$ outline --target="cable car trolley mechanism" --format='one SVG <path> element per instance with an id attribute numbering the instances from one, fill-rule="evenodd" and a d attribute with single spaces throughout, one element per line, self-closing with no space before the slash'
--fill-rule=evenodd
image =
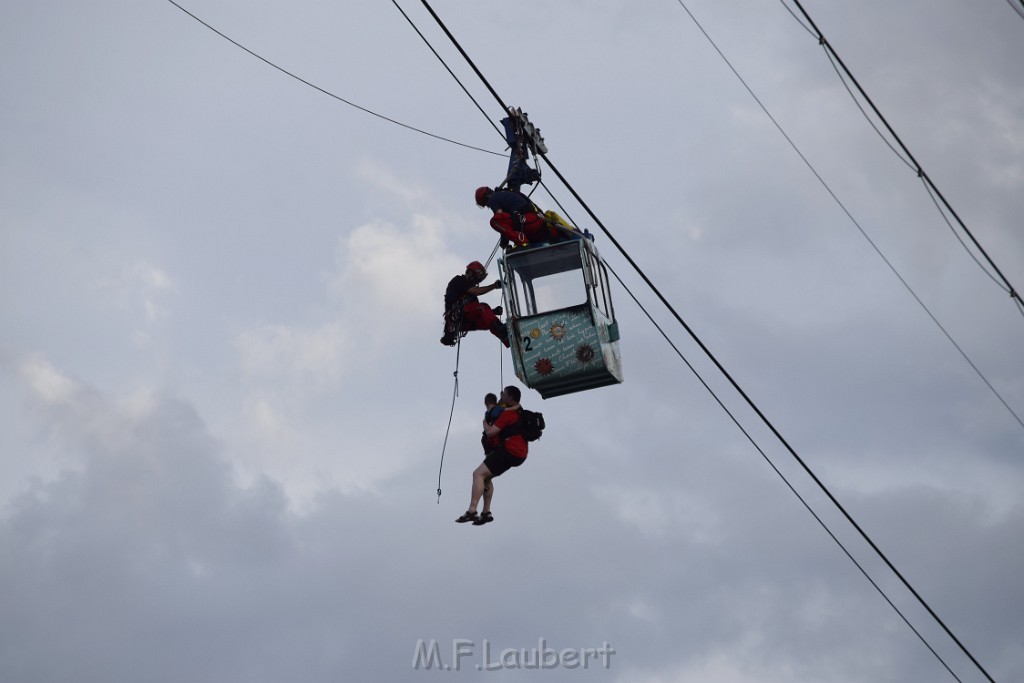
<path id="1" fill-rule="evenodd" d="M 543 399 L 623 382 L 619 345 L 619 332 L 613 309 L 607 271 L 589 235 L 583 238 L 508 252 L 499 261 L 504 299 L 507 303 L 509 334 L 515 374 L 525 385 L 539 392 Z"/>

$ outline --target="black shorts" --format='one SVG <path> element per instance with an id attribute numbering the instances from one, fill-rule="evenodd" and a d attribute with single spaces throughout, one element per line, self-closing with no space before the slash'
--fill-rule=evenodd
<path id="1" fill-rule="evenodd" d="M 499 476 L 511 468 L 520 466 L 525 461 L 526 457 L 518 457 L 511 454 L 502 446 L 500 446 L 485 455 L 484 464 L 491 473 L 492 478 Z"/>

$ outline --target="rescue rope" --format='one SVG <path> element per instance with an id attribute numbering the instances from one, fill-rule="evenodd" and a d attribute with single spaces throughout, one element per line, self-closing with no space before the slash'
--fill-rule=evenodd
<path id="1" fill-rule="evenodd" d="M 503 350 L 499 345 L 499 387 L 504 388 L 503 379 Z M 485 265 L 485 270 L 489 265 L 494 258 L 501 244 L 501 238 L 499 237 Z M 506 304 L 503 296 L 502 298 L 502 305 Z M 499 279 L 501 278 L 499 270 Z"/>
<path id="2" fill-rule="evenodd" d="M 437 503 L 439 505 L 442 492 L 441 481 L 443 466 L 443 462 L 453 417 L 455 404 L 458 393 L 458 371 L 461 347 L 461 323 L 457 332 L 456 351 L 456 360 L 455 369 L 453 373 L 454 381 L 453 393 L 450 414 L 442 449 L 438 474 Z"/>
<path id="3" fill-rule="evenodd" d="M 450 432 L 458 390 L 458 371 L 461 351 L 462 327 L 462 316 L 459 315 L 455 331 L 456 345 L 456 357 L 455 370 L 453 371 L 454 383 L 453 393 L 449 419 L 442 448 L 438 474 L 437 502 L 439 505 L 442 492 L 441 482 L 444 457 Z M 500 246 L 501 242 L 500 237 L 485 264 L 485 271 L 494 258 Z M 499 355 L 499 380 L 503 382 L 503 360 Z"/>
<path id="4" fill-rule="evenodd" d="M 503 346 L 500 344 L 498 348 L 499 352 L 499 386 L 503 391 L 504 389 L 503 358 L 504 350 Z"/>
<path id="5" fill-rule="evenodd" d="M 494 258 L 500 246 L 501 242 L 501 238 L 499 237 L 490 255 L 484 265 L 485 271 L 489 265 Z"/>

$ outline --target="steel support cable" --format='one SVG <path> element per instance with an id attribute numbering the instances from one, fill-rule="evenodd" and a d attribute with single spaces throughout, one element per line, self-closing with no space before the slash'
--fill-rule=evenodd
<path id="1" fill-rule="evenodd" d="M 985 274 L 1000 286 L 1002 286 L 995 277 L 969 248 L 960 235 L 955 229 L 953 225 L 932 189 L 932 187 L 922 179 L 922 183 L 927 193 L 938 211 L 956 239 L 961 243 L 965 250 L 978 265 Z M 1013 300 L 1019 308 L 1024 312 L 1024 302 L 1019 296 Z"/>
<path id="2" fill-rule="evenodd" d="M 426 0 L 421 0 L 421 3 L 435 21 L 477 76 L 502 108 L 503 112 L 507 114 L 509 110 L 499 95 L 462 47 L 461 45 Z"/>
<path id="3" fill-rule="evenodd" d="M 496 152 L 453 140 L 406 124 L 373 111 L 337 95 L 289 71 L 257 53 L 227 35 L 188 10 L 173 0 L 166 0 L 172 5 L 197 22 L 227 41 L 254 57 L 291 78 L 334 99 L 363 112 L 385 121 L 441 141 L 477 151 L 498 156 L 506 156 L 502 153 Z"/>
<path id="4" fill-rule="evenodd" d="M 676 0 L 772 123 L 829 195 L 911 296 L 973 370 L 1020 426 L 1024 429 L 1024 421 L 989 380 L 901 274 L 808 159 L 704 28 L 682 0 Z M 962 238 L 953 227 L 928 184 L 924 183 L 926 190 L 953 234 L 979 266 L 991 278 L 996 279 L 978 260 L 976 255 L 968 249 Z M 885 138 L 864 111 L 866 118 L 896 155 L 911 168 L 914 167 Z M 841 73 L 832 62 L 842 82 L 846 85 Z M 1020 299 L 1015 298 L 1016 305 L 1024 306 Z M 802 24 L 800 18 L 794 15 L 795 19 Z M 860 103 L 854 98 L 855 103 L 860 107 Z"/>
<path id="5" fill-rule="evenodd" d="M 408 15 L 397 2 L 397 0 L 392 0 L 392 3 L 444 67 L 485 118 L 504 139 L 504 135 L 491 118 L 473 96 L 444 60 L 427 39 Z"/>
<path id="6" fill-rule="evenodd" d="M 961 650 L 975 665 L 991 683 L 996 683 L 980 663 L 945 623 L 923 597 L 853 517 L 825 484 L 795 450 L 689 325 L 680 315 L 605 226 L 546 156 L 542 155 L 550 168 L 596 224 L 612 242 L 621 255 L 626 259 L 645 283 L 745 402 L 772 433 L 780 443 L 882 561 Z"/>
<path id="7" fill-rule="evenodd" d="M 842 515 L 929 614 L 975 665 L 991 682 L 996 683 L 983 667 L 905 577 L 785 438 L 694 331 L 685 321 L 591 209 L 585 201 L 545 154 L 540 154 L 550 169 L 631 266 L 728 382 Z M 430 5 L 427 0 L 421 2 L 494 97 L 504 111 L 509 111 L 504 102 Z"/>
<path id="8" fill-rule="evenodd" d="M 982 272 L 1004 291 L 1010 291 L 1012 301 L 1024 314 L 1024 303 L 1020 296 L 1014 296 L 1012 290 L 1008 290 L 972 250 L 951 222 L 947 213 L 947 206 L 941 202 L 934 187 L 929 178 L 917 169 L 912 158 L 906 158 L 901 150 L 897 149 L 889 139 L 878 127 L 872 118 L 863 107 L 856 94 L 851 89 L 846 77 L 833 57 L 831 52 L 826 51 L 826 55 L 841 82 L 868 123 L 876 132 L 882 140 L 905 165 L 916 173 L 921 180 L 925 190 L 953 235 Z M 1014 414 L 1015 418 L 1020 422 L 1020 418 Z M 1006 404 L 1000 395 L 1000 400 Z"/>
<path id="9" fill-rule="evenodd" d="M 756 441 L 735 415 L 685 356 L 612 267 L 606 263 L 605 265 L 626 292 L 655 328 L 737 428 L 820 526 L 906 625 L 955 680 L 962 683 L 958 676 L 873 578 L 817 513 Z"/>
<path id="10" fill-rule="evenodd" d="M 860 100 L 851 88 L 847 79 L 831 53 L 826 51 L 825 54 L 837 76 L 853 102 L 867 122 L 883 142 L 905 166 L 920 176 L 919 169 L 915 167 L 914 159 L 908 157 L 890 141 L 889 137 L 880 129 L 873 118 L 864 108 Z M 990 275 L 987 270 L 983 267 L 986 273 Z"/>
<path id="11" fill-rule="evenodd" d="M 917 174 L 932 190 L 945 208 L 999 278 L 1001 287 L 1018 303 L 1021 295 L 1000 269 L 929 176 L 886 119 L 818 27 L 799 0 L 792 0 L 813 30 L 819 43 L 826 52 L 839 66 L 903 153 L 911 162 Z M 1024 314 L 1024 308 L 1017 307 Z"/>
<path id="12" fill-rule="evenodd" d="M 962 681 L 941 656 L 885 592 L 806 500 L 762 448 L 734 414 L 677 346 L 613 268 L 605 262 L 607 268 L 645 316 L 737 428 L 820 526 L 913 633 L 956 681 Z M 561 209 L 570 223 L 576 224 L 547 186 L 542 184 L 549 196 Z"/>
<path id="13" fill-rule="evenodd" d="M 828 535 L 927 649 L 939 662 L 955 680 L 962 683 L 960 679 L 947 663 L 865 569 L 816 512 L 760 446 L 738 419 L 685 356 L 612 267 L 606 263 L 607 268 L 634 302 L 691 372 L 708 392 L 733 423 Z M 548 195 L 563 212 L 570 223 L 576 226 L 576 223 L 547 186 L 541 183 Z"/>

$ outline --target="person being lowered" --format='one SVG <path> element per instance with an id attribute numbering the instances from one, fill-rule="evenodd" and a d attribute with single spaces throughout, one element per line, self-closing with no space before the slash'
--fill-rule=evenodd
<path id="1" fill-rule="evenodd" d="M 507 328 L 498 318 L 503 312 L 501 306 L 492 309 L 488 304 L 479 302 L 478 297 L 499 288 L 501 284 L 499 279 L 488 285 L 479 285 L 487 275 L 483 265 L 476 260 L 468 264 L 464 274 L 455 276 L 448 284 L 445 294 L 445 331 L 440 343 L 449 346 L 454 346 L 462 335 L 471 330 L 488 330 L 504 344 L 506 348 L 510 346 Z"/>
<path id="2" fill-rule="evenodd" d="M 472 473 L 471 500 L 467 511 L 455 520 L 458 523 L 470 522 L 478 526 L 493 522 L 491 507 L 494 490 L 493 480 L 512 468 L 521 466 L 527 459 L 529 448 L 527 438 L 523 435 L 519 426 L 522 408 L 520 404 L 521 392 L 517 386 L 507 386 L 502 391 L 499 399 L 503 408 L 492 424 L 486 416 L 483 422 L 486 452 L 484 460 Z M 482 509 L 478 514 L 477 507 L 482 499 Z"/>

